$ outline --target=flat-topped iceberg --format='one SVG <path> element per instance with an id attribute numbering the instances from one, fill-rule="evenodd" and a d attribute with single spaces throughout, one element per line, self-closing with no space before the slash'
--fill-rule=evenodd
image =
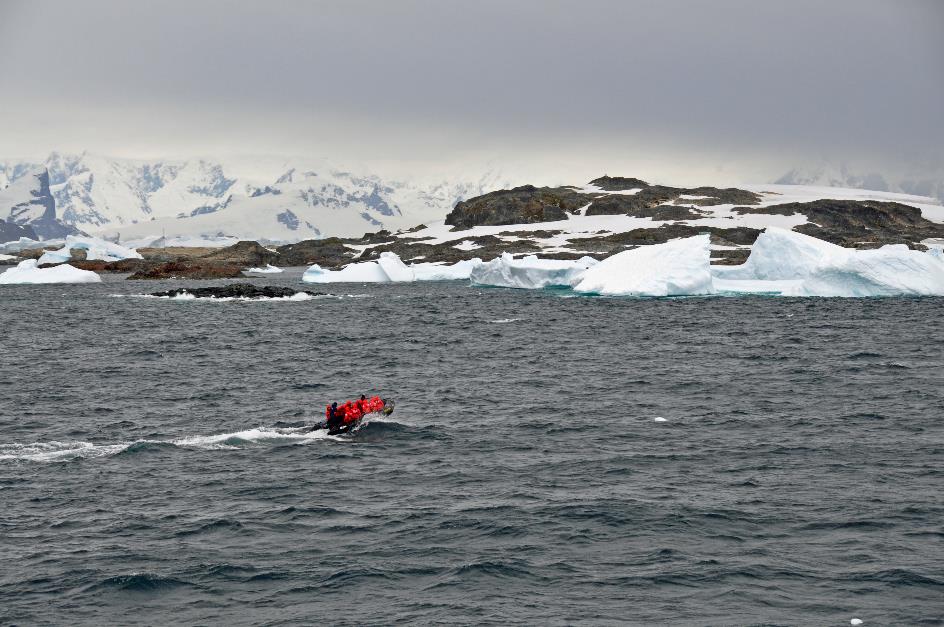
<path id="1" fill-rule="evenodd" d="M 517 259 L 504 252 L 500 257 L 474 267 L 470 274 L 470 280 L 475 285 L 531 289 L 540 289 L 550 287 L 572 287 L 588 268 L 598 263 L 594 258 L 584 257 L 574 261 L 563 260 L 541 259 L 533 255 Z"/>
<path id="2" fill-rule="evenodd" d="M 696 236 L 620 252 L 607 258 L 585 271 L 574 286 L 575 292 L 604 295 L 633 296 L 670 296 L 711 294 L 715 293 L 710 268 L 710 235 L 704 234 Z"/>
<path id="3" fill-rule="evenodd" d="M 71 249 L 86 249 L 86 259 L 112 262 L 127 259 L 142 259 L 141 255 L 135 250 L 98 238 L 86 236 L 68 236 L 62 248 L 54 251 L 49 251 L 42 255 L 38 261 L 39 265 L 47 264 L 64 263 L 71 259 Z"/>
<path id="4" fill-rule="evenodd" d="M 78 269 L 66 264 L 48 268 L 39 268 L 37 260 L 30 259 L 24 261 L 0 274 L 0 284 L 43 284 L 66 283 L 97 283 L 102 281 L 101 277 L 94 272 Z"/>

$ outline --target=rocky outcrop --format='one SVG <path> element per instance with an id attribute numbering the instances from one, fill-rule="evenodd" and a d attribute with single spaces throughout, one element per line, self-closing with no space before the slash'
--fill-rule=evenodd
<path id="1" fill-rule="evenodd" d="M 483 225 L 499 225 L 537 223 L 565 219 L 568 213 L 572 213 L 589 203 L 592 198 L 569 187 L 547 188 L 539 188 L 528 185 L 507 190 L 502 190 L 488 193 L 456 204 L 455 208 L 447 215 L 445 223 L 460 229 Z"/>
<path id="2" fill-rule="evenodd" d="M 944 237 L 944 224 L 935 223 L 923 218 L 920 209 L 894 202 L 838 200 L 826 199 L 803 203 L 787 203 L 761 208 L 737 207 L 733 210 L 743 214 L 758 213 L 784 215 L 802 214 L 810 221 L 793 229 L 796 231 L 846 247 L 855 248 L 873 248 L 888 244 L 906 244 L 913 246 L 924 239 Z"/>
<path id="3" fill-rule="evenodd" d="M 358 240 L 345 240 L 337 237 L 315 240 L 307 240 L 293 244 L 277 247 L 281 266 L 299 266 L 317 264 L 325 268 L 332 268 L 351 262 L 356 254 L 355 250 L 345 246 L 346 242 Z"/>
<path id="4" fill-rule="evenodd" d="M 306 294 L 311 296 L 326 295 L 323 293 L 304 290 L 299 291 L 288 287 L 272 286 L 259 286 L 248 283 L 237 283 L 232 285 L 195 288 L 183 288 L 151 293 L 150 296 L 163 297 L 176 297 L 184 295 L 188 295 L 198 298 L 241 298 L 248 299 L 271 298 L 288 298 L 300 294 Z"/>
<path id="5" fill-rule="evenodd" d="M 590 184 L 607 191 L 624 191 L 633 189 L 649 187 L 647 182 L 637 178 L 629 177 L 612 177 L 605 175 L 589 182 Z"/>
<path id="6" fill-rule="evenodd" d="M 281 263 L 281 257 L 279 253 L 268 249 L 254 241 L 241 241 L 231 246 L 219 249 L 211 253 L 202 256 L 201 259 L 216 262 L 234 264 L 240 264 L 246 267 L 260 267 L 269 264 L 276 264 Z"/>
<path id="7" fill-rule="evenodd" d="M 683 203 L 687 205 L 709 206 L 723 204 L 758 204 L 762 198 L 756 193 L 735 188 L 720 189 L 712 187 L 680 188 L 656 185 L 645 188 L 634 194 L 614 194 L 594 198 L 584 215 L 627 215 L 635 217 L 652 217 L 659 220 L 676 219 L 695 219 L 700 216 L 693 210 L 689 209 L 690 216 L 681 218 L 659 217 L 658 208 L 669 203 Z M 663 209 L 661 215 L 672 215 Z M 681 199 L 683 195 L 697 197 Z"/>
<path id="8" fill-rule="evenodd" d="M 584 215 L 621 215 L 652 218 L 658 220 L 682 220 L 702 217 L 697 210 L 682 205 L 709 206 L 723 204 L 750 205 L 760 203 L 761 197 L 756 193 L 735 188 L 716 188 L 712 187 L 680 188 L 649 184 L 641 179 L 605 176 L 590 182 L 601 189 L 615 192 L 638 189 L 634 194 L 616 193 L 582 192 L 573 187 L 541 188 L 526 186 L 492 192 L 457 204 L 446 220 L 446 224 L 462 229 L 485 225 L 524 224 L 562 220 L 586 207 Z"/>
<path id="9" fill-rule="evenodd" d="M 217 263 L 213 262 L 207 263 L 180 261 L 172 261 L 151 266 L 137 271 L 127 278 L 131 280 L 185 279 L 204 279 L 237 278 L 242 276 L 243 264 Z"/>

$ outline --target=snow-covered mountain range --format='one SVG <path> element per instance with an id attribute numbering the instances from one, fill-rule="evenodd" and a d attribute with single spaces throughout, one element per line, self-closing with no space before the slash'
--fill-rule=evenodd
<path id="1" fill-rule="evenodd" d="M 273 158 L 218 160 L 129 160 L 90 154 L 64 154 L 53 152 L 43 162 L 15 161 L 0 162 L 0 193 L 11 198 L 0 204 L 1 217 L 7 220 L 13 189 L 35 185 L 27 181 L 48 171 L 48 187 L 55 204 L 55 215 L 65 224 L 87 233 L 142 242 L 166 235 L 167 239 L 188 242 L 210 238 L 244 238 L 288 242 L 327 236 L 353 236 L 378 230 L 407 228 L 431 220 L 440 219 L 459 201 L 510 184 L 492 171 L 457 179 L 429 182 L 387 180 L 373 174 L 341 170 L 323 162 Z"/>

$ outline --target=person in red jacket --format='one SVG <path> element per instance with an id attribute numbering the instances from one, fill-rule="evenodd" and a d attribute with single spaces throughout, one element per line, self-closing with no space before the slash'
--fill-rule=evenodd
<path id="1" fill-rule="evenodd" d="M 370 411 L 373 412 L 378 412 L 383 410 L 384 404 L 382 400 L 379 396 L 375 396 L 370 399 L 369 403 Z"/>
<path id="2" fill-rule="evenodd" d="M 365 395 L 361 395 L 360 399 L 356 402 L 362 414 L 370 413 L 371 409 L 368 401 L 367 400 Z"/>
<path id="3" fill-rule="evenodd" d="M 349 423 L 354 422 L 362 417 L 362 413 L 357 403 L 352 403 L 351 401 L 347 401 L 345 405 L 347 408 L 345 414 L 344 422 Z"/>

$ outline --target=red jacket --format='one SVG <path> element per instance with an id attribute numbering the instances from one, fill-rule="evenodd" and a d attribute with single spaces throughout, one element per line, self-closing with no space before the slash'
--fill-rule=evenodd
<path id="1" fill-rule="evenodd" d="M 348 408 L 345 414 L 345 422 L 352 422 L 360 419 L 363 415 L 357 403 L 351 403 Z"/>

